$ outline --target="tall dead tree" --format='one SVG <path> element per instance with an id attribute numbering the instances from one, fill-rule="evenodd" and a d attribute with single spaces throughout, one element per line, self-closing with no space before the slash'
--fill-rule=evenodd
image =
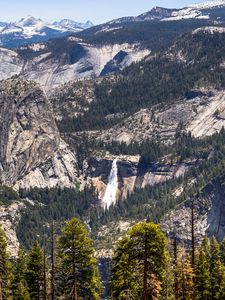
<path id="1" fill-rule="evenodd" d="M 191 263 L 193 271 L 194 273 L 195 269 L 195 215 L 194 210 L 195 202 L 195 198 L 193 198 L 191 202 L 191 238 L 192 252 L 191 259 L 192 257 Z M 195 278 L 193 275 L 193 294 L 192 299 L 195 300 L 196 296 L 195 291 Z"/>
<path id="2" fill-rule="evenodd" d="M 147 276 L 148 272 L 147 259 L 147 234 L 145 234 L 145 238 L 144 245 L 145 248 L 144 253 L 144 268 L 143 285 L 144 291 L 143 296 L 143 300 L 148 300 L 147 289 L 148 291 Z"/>
<path id="3" fill-rule="evenodd" d="M 55 300 L 55 241 L 54 226 L 54 222 L 53 220 L 51 227 L 51 300 Z"/>
<path id="4" fill-rule="evenodd" d="M 175 299 L 177 300 L 178 298 L 178 281 L 177 266 L 178 268 L 177 259 L 177 238 L 175 235 L 174 240 L 174 289 Z"/>

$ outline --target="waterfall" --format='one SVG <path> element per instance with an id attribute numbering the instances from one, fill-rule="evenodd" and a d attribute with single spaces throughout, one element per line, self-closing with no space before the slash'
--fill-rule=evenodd
<path id="1" fill-rule="evenodd" d="M 116 197 L 118 186 L 118 171 L 117 162 L 118 158 L 117 158 L 113 160 L 112 167 L 108 178 L 108 182 L 104 196 L 102 201 L 105 209 L 108 209 L 111 205 L 116 203 Z"/>

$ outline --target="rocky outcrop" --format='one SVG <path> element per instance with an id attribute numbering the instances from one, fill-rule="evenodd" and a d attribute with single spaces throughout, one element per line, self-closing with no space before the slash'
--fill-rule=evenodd
<path id="1" fill-rule="evenodd" d="M 16 257 L 19 249 L 19 243 L 16 232 L 16 227 L 20 219 L 22 211 L 25 209 L 25 204 L 22 202 L 17 202 L 14 202 L 8 206 L 4 205 L 0 205 L 0 223 L 6 235 L 7 240 L 8 244 L 8 251 L 11 257 Z"/>
<path id="2" fill-rule="evenodd" d="M 69 150 L 65 142 L 61 139 L 53 116 L 51 107 L 44 93 L 36 83 L 17 80 L 0 81 L 0 183 L 11 186 L 28 188 L 34 186 L 41 187 L 66 186 L 70 186 L 74 184 L 76 179 L 76 160 L 73 154 Z"/>
<path id="3" fill-rule="evenodd" d="M 71 80 L 78 79 L 82 79 L 88 77 L 101 75 L 102 71 L 105 70 L 106 65 L 112 61 L 122 51 L 126 54 L 122 60 L 117 63 L 117 69 L 120 70 L 134 62 L 142 59 L 150 53 L 148 50 L 139 49 L 139 47 L 135 45 L 123 44 L 121 45 L 117 44 L 113 45 L 96 46 L 80 42 L 78 43 L 77 39 L 69 36 L 64 43 L 63 52 L 61 48 L 58 53 L 57 53 L 46 45 L 45 51 L 35 51 L 31 60 L 27 61 L 26 66 L 20 76 L 26 79 L 30 79 L 34 80 L 43 86 L 47 90 L 58 86 Z M 26 49 L 21 52 L 22 55 L 26 54 Z M 59 47 L 59 45 L 52 45 L 52 47 Z M 115 70 L 108 70 L 107 74 Z M 59 41 L 55 43 L 61 43 Z"/>
<path id="4" fill-rule="evenodd" d="M 37 82 L 48 91 L 58 86 L 71 80 L 75 80 L 109 73 L 120 70 L 133 63 L 141 60 L 151 53 L 146 49 L 142 49 L 139 45 L 126 43 L 122 44 L 94 45 L 85 43 L 75 37 L 66 37 L 68 38 L 54 40 L 48 43 L 39 43 L 21 47 L 15 51 L 0 49 L 0 80 L 16 75 L 25 80 L 33 80 Z"/>
<path id="5" fill-rule="evenodd" d="M 117 164 L 118 170 L 118 186 L 117 199 L 121 198 L 125 199 L 129 193 L 133 192 L 135 188 L 144 188 L 147 186 L 153 186 L 157 184 L 173 178 L 177 178 L 183 175 L 188 169 L 191 163 L 163 164 L 152 164 L 152 166 L 145 170 L 140 167 L 139 162 L 140 156 L 124 156 L 120 155 L 122 156 L 118 156 Z M 117 157 L 107 156 L 104 158 L 93 158 L 89 161 L 88 178 L 93 184 L 98 192 L 99 198 L 103 199 L 106 189 L 108 182 L 108 177 L 110 173 L 112 165 L 112 161 Z"/>
<path id="6" fill-rule="evenodd" d="M 141 142 L 144 140 L 158 138 L 166 143 L 173 142 L 178 126 L 181 126 L 183 131 L 191 132 L 194 137 L 201 137 L 209 136 L 221 130 L 225 125 L 225 90 L 194 90 L 188 92 L 183 99 L 170 105 L 165 104 L 161 107 L 155 106 L 150 109 L 142 109 L 124 120 L 111 128 L 104 131 L 99 131 L 89 132 L 89 135 L 105 142 L 109 142 L 113 141 L 122 142 L 129 144 L 134 141 Z"/>
<path id="7" fill-rule="evenodd" d="M 210 236 L 215 235 L 218 240 L 221 242 L 225 235 L 225 187 L 221 178 L 215 178 L 213 181 L 206 185 L 206 186 L 199 194 L 194 200 L 194 208 L 195 228 L 195 232 L 196 242 L 200 242 L 204 237 L 206 235 Z M 191 243 L 191 211 L 192 203 L 193 199 L 190 199 L 175 209 L 170 212 L 163 218 L 162 223 L 162 229 L 169 235 L 167 236 L 173 237 L 175 233 L 179 240 L 181 240 L 189 244 Z"/>
<path id="8" fill-rule="evenodd" d="M 17 52 L 7 49 L 4 48 L 0 48 L 0 80 L 9 78 L 20 73 L 22 71 L 23 65 L 23 59 L 19 56 Z"/>

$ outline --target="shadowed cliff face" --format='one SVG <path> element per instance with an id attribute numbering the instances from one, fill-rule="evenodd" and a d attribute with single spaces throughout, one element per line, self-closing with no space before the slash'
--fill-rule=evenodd
<path id="1" fill-rule="evenodd" d="M 220 241 L 222 241 L 225 235 L 225 187 L 221 178 L 216 178 L 208 184 L 194 200 L 195 229 L 195 237 L 197 243 L 203 239 L 205 235 L 211 236 L 214 235 Z M 191 241 L 191 211 L 192 199 L 186 202 L 176 209 L 168 213 L 164 218 L 162 222 L 162 228 L 171 238 L 175 234 L 180 240 L 184 241 L 189 245 Z"/>
<path id="2" fill-rule="evenodd" d="M 50 105 L 43 92 L 36 83 L 16 80 L 0 81 L 0 176 L 1 174 L 0 183 L 17 187 L 21 186 L 24 187 L 36 186 L 40 187 L 62 185 L 69 186 L 74 183 L 76 174 L 75 165 L 75 158 L 72 153 L 68 150 L 66 145 L 61 139 L 55 123 Z"/>
<path id="3" fill-rule="evenodd" d="M 184 163 L 176 164 L 152 164 L 152 166 L 147 169 L 143 170 L 139 163 L 140 156 L 119 156 L 117 161 L 118 173 L 118 184 L 117 199 L 121 198 L 125 199 L 130 192 L 134 191 L 135 188 L 143 188 L 148 185 L 153 186 L 158 183 L 164 182 L 164 181 L 184 175 L 189 166 L 189 165 Z M 98 192 L 100 199 L 103 199 L 108 181 L 108 177 L 110 173 L 112 165 L 112 162 L 115 157 L 105 159 L 97 158 L 92 158 L 89 162 L 89 166 L 88 175 L 91 179 Z"/>

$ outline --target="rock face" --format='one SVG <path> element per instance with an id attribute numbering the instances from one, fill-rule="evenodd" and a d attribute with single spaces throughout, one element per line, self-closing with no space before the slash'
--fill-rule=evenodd
<path id="1" fill-rule="evenodd" d="M 76 177 L 76 161 L 74 156 L 68 149 L 66 145 L 61 139 L 53 117 L 51 107 L 44 93 L 36 83 L 17 80 L 0 81 L 0 183 L 11 186 L 28 188 L 32 186 L 43 187 L 51 187 L 59 185 L 66 186 L 70 186 L 74 184 Z"/>
<path id="2" fill-rule="evenodd" d="M 196 241 L 199 242 L 203 239 L 205 235 L 211 236 L 215 235 L 218 240 L 221 242 L 225 235 L 225 189 L 222 178 L 216 178 L 208 184 L 194 200 L 195 229 Z M 191 211 L 192 199 L 186 202 L 176 209 L 168 213 L 164 218 L 162 222 L 162 228 L 170 237 L 174 236 L 174 232 L 176 232 L 177 237 L 181 240 L 186 242 L 187 244 L 191 244 Z"/>
<path id="3" fill-rule="evenodd" d="M 215 133 L 220 131 L 225 125 L 225 91 L 223 90 L 218 91 L 213 89 L 211 90 L 200 90 L 190 91 L 185 98 L 171 105 L 165 105 L 162 109 L 156 106 L 151 109 L 142 109 L 109 129 L 100 131 L 90 132 L 90 135 L 94 136 L 98 139 L 111 142 L 111 141 L 124 142 L 128 144 L 134 141 L 141 142 L 144 140 L 160 137 L 160 140 L 166 142 L 173 141 L 178 127 L 181 123 L 183 128 L 187 132 L 191 132 L 192 136 L 201 138 L 207 136 L 213 135 Z"/>
<path id="4" fill-rule="evenodd" d="M 147 186 L 154 186 L 155 184 L 163 182 L 167 180 L 181 176 L 186 172 L 189 167 L 189 163 L 173 164 L 169 165 L 165 164 L 156 164 L 152 165 L 149 169 L 145 170 L 141 170 L 139 166 L 139 156 L 118 156 L 117 164 L 118 170 L 118 184 L 117 199 L 121 198 L 124 199 L 127 197 L 128 193 L 132 192 L 136 188 L 143 188 Z M 107 183 L 108 185 L 108 177 L 110 173 L 112 166 L 112 162 L 116 157 L 107 157 L 103 159 L 99 158 L 92 158 L 89 163 L 89 167 L 88 174 L 89 178 L 92 182 L 98 192 L 100 199 L 103 199 L 105 194 Z"/>
<path id="5" fill-rule="evenodd" d="M 12 257 L 16 257 L 18 253 L 19 248 L 19 244 L 16 232 L 16 226 L 20 218 L 21 214 L 22 211 L 25 207 L 24 203 L 20 202 L 15 202 L 8 206 L 1 205 L 0 208 L 0 223 L 2 227 L 6 234 L 6 236 L 8 243 L 8 251 Z"/>
<path id="6" fill-rule="evenodd" d="M 3 48 L 0 48 L 0 79 L 6 79 L 12 77 L 12 76 L 20 73 L 23 67 L 23 61 L 18 54 L 14 51 Z"/>
<path id="7" fill-rule="evenodd" d="M 142 49 L 139 45 L 133 44 L 111 44 L 99 46 L 85 43 L 75 37 L 66 37 L 68 38 L 54 40 L 48 43 L 40 43 L 24 46 L 15 51 L 10 51 L 0 48 L 0 57 L 1 61 L 0 68 L 0 79 L 4 79 L 9 78 L 14 75 L 17 75 L 21 78 L 27 80 L 34 80 L 47 90 L 49 90 L 71 80 L 80 79 L 93 76 L 97 76 L 120 70 L 133 63 L 139 61 L 151 53 L 148 49 Z"/>

